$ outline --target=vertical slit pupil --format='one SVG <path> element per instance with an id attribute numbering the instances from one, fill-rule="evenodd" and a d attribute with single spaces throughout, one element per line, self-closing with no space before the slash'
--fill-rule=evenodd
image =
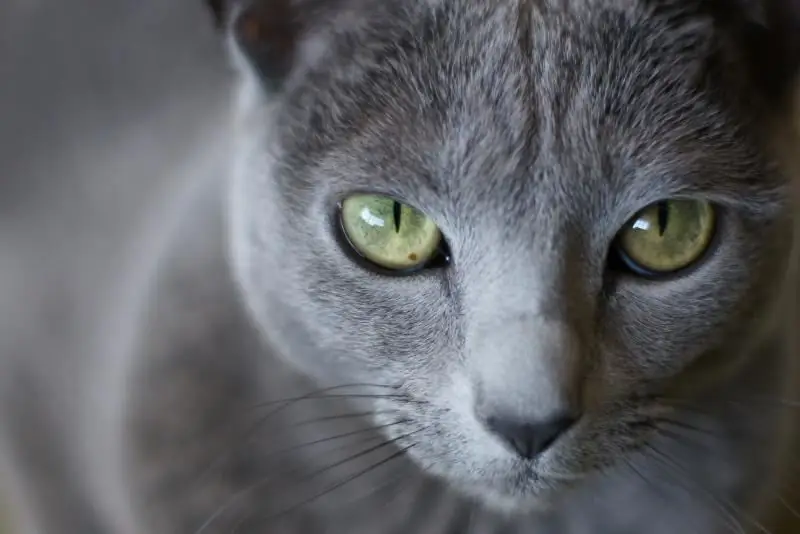
<path id="1" fill-rule="evenodd" d="M 666 230 L 668 224 L 669 218 L 669 209 L 668 202 L 659 202 L 657 205 L 657 212 L 659 231 L 659 236 L 663 236 Z"/>
<path id="2" fill-rule="evenodd" d="M 400 203 L 394 200 L 393 205 L 393 210 L 394 224 L 396 233 L 399 233 L 401 221 L 402 207 Z"/>

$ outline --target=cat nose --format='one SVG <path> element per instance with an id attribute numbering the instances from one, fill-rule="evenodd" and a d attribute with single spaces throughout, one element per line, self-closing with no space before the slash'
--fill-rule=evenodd
<path id="1" fill-rule="evenodd" d="M 547 450 L 567 431 L 575 424 L 579 417 L 572 414 L 560 414 L 545 420 L 522 423 L 512 420 L 494 416 L 486 417 L 485 424 L 488 429 L 512 447 L 522 458 L 533 459 Z"/>

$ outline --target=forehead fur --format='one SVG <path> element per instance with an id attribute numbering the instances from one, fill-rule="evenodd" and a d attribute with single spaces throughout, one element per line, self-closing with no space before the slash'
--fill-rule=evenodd
<path id="1" fill-rule="evenodd" d="M 668 9 L 669 2 L 651 2 L 640 0 L 428 0 L 417 2 L 402 0 L 353 0 L 336 2 L 326 24 L 321 24 L 315 34 L 324 35 L 325 50 L 311 55 L 313 64 L 289 88 L 296 106 L 326 114 L 312 117 L 344 122 L 358 107 L 369 113 L 387 103 L 408 112 L 436 110 L 482 94 L 516 90 L 554 100 L 554 113 L 563 112 L 567 102 L 586 83 L 596 83 L 596 89 L 614 89 L 594 96 L 650 102 L 654 93 L 666 97 L 697 83 L 713 61 L 736 59 L 716 57 L 724 43 L 717 37 L 711 17 L 701 10 L 688 8 Z M 611 102 L 612 111 L 626 102 Z"/>
<path id="2" fill-rule="evenodd" d="M 612 182 L 608 202 L 619 202 L 619 194 L 642 195 L 618 190 L 631 181 L 630 173 L 650 169 L 666 196 L 688 186 L 736 184 L 737 195 L 751 195 L 750 186 L 767 191 L 775 185 L 766 178 L 753 185 L 752 175 L 762 175 L 757 116 L 764 108 L 747 85 L 747 69 L 720 22 L 699 2 L 655 2 L 640 0 L 425 0 L 351 0 L 339 3 L 308 42 L 317 48 L 305 68 L 287 84 L 278 127 L 283 129 L 284 152 L 295 166 L 334 156 L 353 175 L 387 171 L 380 181 L 392 190 L 392 180 L 402 180 L 394 191 L 429 191 L 455 204 L 469 201 L 458 196 L 467 192 L 474 198 L 494 188 L 495 180 L 515 184 L 514 197 L 534 198 L 519 188 L 548 186 L 552 202 L 560 189 L 575 189 L 577 182 L 565 182 L 568 176 Z M 547 180 L 512 180 L 533 169 L 554 175 Z M 606 210 L 602 197 L 584 203 L 571 191 L 572 204 Z M 450 190 L 449 175 L 479 182 Z M 654 180 L 641 180 L 642 187 L 652 190 Z"/>

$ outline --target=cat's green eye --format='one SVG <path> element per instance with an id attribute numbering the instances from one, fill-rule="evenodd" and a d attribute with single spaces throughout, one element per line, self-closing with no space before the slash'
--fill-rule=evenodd
<path id="1" fill-rule="evenodd" d="M 714 207 L 709 202 L 690 200 L 675 199 L 662 201 L 648 206 L 627 223 L 617 238 L 617 247 L 621 257 L 628 267 L 639 274 L 654 276 L 668 274 L 687 268 L 702 257 L 711 244 L 715 231 L 716 219 Z"/>
<path id="2" fill-rule="evenodd" d="M 441 232 L 432 220 L 417 209 L 386 196 L 362 194 L 349 197 L 341 203 L 341 225 L 349 243 L 358 254 L 382 268 L 394 271 L 407 271 L 423 267 L 428 264 L 439 254 L 442 238 Z"/>

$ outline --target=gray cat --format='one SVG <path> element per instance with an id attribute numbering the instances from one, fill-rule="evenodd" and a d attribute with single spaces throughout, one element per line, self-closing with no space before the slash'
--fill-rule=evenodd
<path id="1" fill-rule="evenodd" d="M 797 382 L 796 318 L 798 136 L 792 122 L 792 87 L 800 64 L 800 2 L 789 0 L 224 0 L 210 3 L 240 76 L 231 125 L 221 123 L 185 189 L 159 219 L 119 296 L 120 313 L 100 328 L 109 333 L 92 365 L 83 370 L 82 419 L 65 432 L 52 420 L 54 443 L 35 443 L 23 431 L 9 432 L 12 448 L 47 447 L 53 465 L 19 464 L 18 478 L 30 500 L 31 532 L 53 534 L 479 533 L 591 534 L 772 532 L 795 458 L 792 396 Z M 43 384 L 17 384 L 47 394 Z"/>

